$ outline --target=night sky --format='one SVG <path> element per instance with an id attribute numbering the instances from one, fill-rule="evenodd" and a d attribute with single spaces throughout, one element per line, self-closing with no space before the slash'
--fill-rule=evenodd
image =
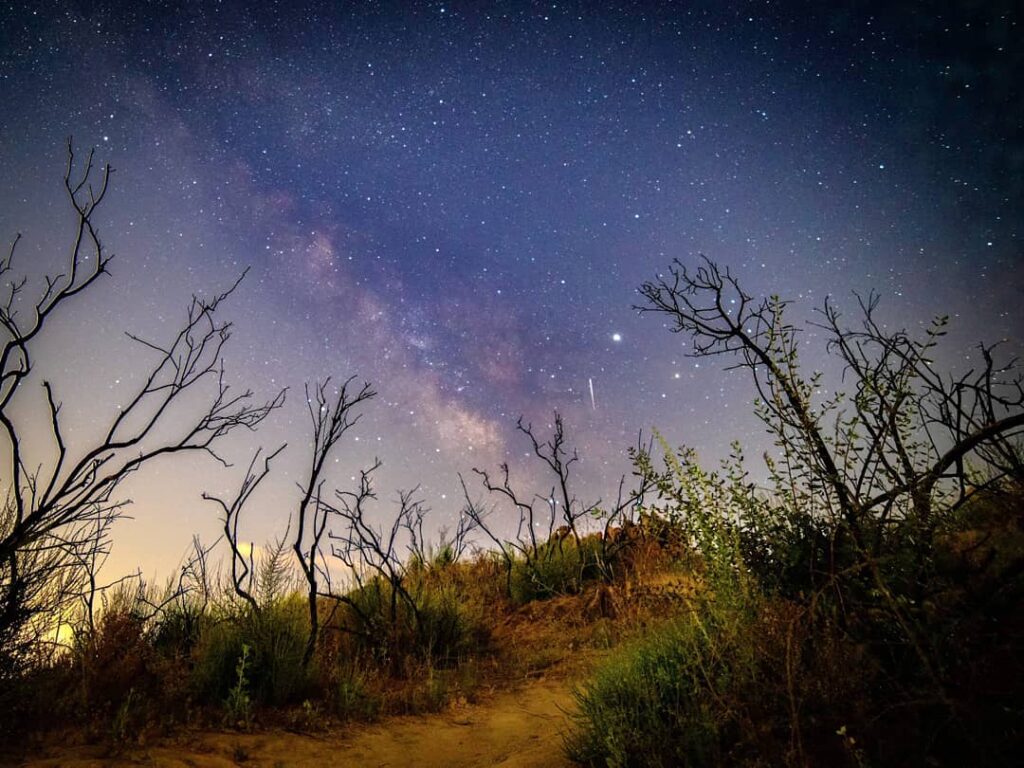
<path id="1" fill-rule="evenodd" d="M 302 384 L 326 376 L 367 378 L 381 393 L 337 455 L 330 482 L 344 488 L 357 468 L 380 456 L 380 515 L 388 514 L 398 489 L 417 485 L 441 524 L 457 509 L 457 472 L 510 460 L 514 477 L 529 479 L 525 445 L 513 429 L 520 413 L 542 428 L 558 408 L 581 454 L 579 495 L 608 496 L 627 464 L 624 454 L 640 429 L 659 428 L 672 443 L 693 445 L 713 463 L 736 437 L 758 448 L 764 431 L 750 417 L 751 392 L 742 373 L 724 373 L 716 362 L 689 360 L 683 340 L 634 310 L 637 286 L 677 257 L 691 263 L 702 253 L 736 270 L 750 291 L 794 298 L 797 320 L 830 293 L 853 314 L 852 291 L 878 290 L 887 323 L 915 328 L 946 312 L 954 321 L 943 363 L 964 366 L 972 343 L 1005 339 L 1010 350 L 1022 348 L 1024 184 L 1024 16 L 1016 0 L 964 3 L 546 3 L 96 3 L 8 4 L 0 8 L 0 233 L 6 242 L 22 231 L 21 264 L 37 272 L 59 264 L 74 224 L 61 189 L 66 136 L 116 168 L 110 197 L 97 216 L 114 272 L 67 308 L 40 339 L 38 365 L 64 401 L 72 446 L 109 421 L 150 360 L 122 331 L 160 340 L 177 329 L 192 291 L 209 294 L 252 269 L 225 311 L 237 326 L 226 352 L 229 381 L 265 397 L 288 385 L 290 404 L 252 436 L 225 445 L 232 471 L 200 459 L 154 464 L 125 487 L 136 503 L 115 532 L 114 569 L 168 574 L 196 530 L 212 541 L 218 514 L 199 494 L 233 487 L 256 445 L 290 444 L 242 525 L 257 543 L 284 530 L 310 440 Z M 808 331 L 803 342 L 808 366 L 823 365 L 821 339 Z M 29 386 L 18 405 L 31 417 L 40 387 Z"/>

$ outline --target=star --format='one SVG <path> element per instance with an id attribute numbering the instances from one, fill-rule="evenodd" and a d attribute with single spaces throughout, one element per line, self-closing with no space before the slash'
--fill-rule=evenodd
<path id="1" fill-rule="evenodd" d="M 709 463 L 727 439 L 761 439 L 738 375 L 721 372 L 720 360 L 682 361 L 690 342 L 648 315 L 630 316 L 639 284 L 678 260 L 695 269 L 701 253 L 731 269 L 754 301 L 773 294 L 794 302 L 791 322 L 802 324 L 828 292 L 853 323 L 857 307 L 850 293 L 882 292 L 878 318 L 893 327 L 917 328 L 928 316 L 949 314 L 956 339 L 1006 340 L 1016 354 L 1024 350 L 1024 320 L 1012 301 L 1024 292 L 1019 243 L 1024 226 L 1017 158 L 1024 153 L 1006 97 L 1015 83 L 999 57 L 976 62 L 993 87 L 951 88 L 950 74 L 933 80 L 922 72 L 951 72 L 984 52 L 983 37 L 1010 26 L 976 2 L 968 19 L 951 6 L 934 30 L 897 2 L 884 40 L 862 41 L 871 13 L 854 11 L 840 28 L 828 13 L 798 14 L 782 1 L 748 24 L 724 3 L 703 4 L 698 16 L 668 3 L 656 13 L 623 14 L 606 2 L 519 16 L 438 2 L 428 16 L 375 4 L 371 24 L 356 4 L 335 3 L 312 16 L 285 4 L 247 3 L 242 44 L 222 49 L 236 22 L 200 2 L 189 14 L 165 14 L 149 4 L 104 0 L 103 27 L 78 22 L 93 14 L 56 5 L 31 16 L 0 8 L 4 43 L 0 90 L 6 96 L 0 159 L 11 172 L 0 184 L 0 242 L 23 231 L 20 264 L 38 286 L 33 260 L 69 222 L 59 190 L 62 142 L 72 124 L 81 161 L 95 144 L 97 165 L 112 163 L 111 195 L 97 213 L 103 242 L 117 256 L 110 276 L 42 337 L 32 365 L 59 393 L 70 421 L 124 409 L 147 360 L 124 355 L 113 339 L 125 330 L 163 344 L 193 292 L 209 297 L 251 268 L 224 311 L 235 332 L 224 350 L 226 384 L 259 398 L 330 375 L 373 382 L 381 394 L 345 439 L 337 486 L 378 450 L 389 474 L 380 498 L 426 481 L 450 499 L 462 498 L 456 475 L 477 464 L 529 466 L 514 435 L 517 416 L 540 425 L 558 408 L 582 460 L 580 480 L 601 497 L 611 476 L 630 470 L 622 435 L 649 424 L 700 450 Z M 160 476 L 143 477 L 133 511 L 155 547 L 142 555 L 156 573 L 170 573 L 192 532 L 167 533 L 159 515 L 223 481 L 213 467 L 180 473 L 170 460 Z M 310 436 L 305 402 L 292 395 L 280 417 L 252 436 L 253 446 L 289 444 L 278 465 L 298 474 Z M 799 350 L 806 370 L 832 370 L 823 340 L 810 325 Z M 254 497 L 252 529 L 271 534 L 280 508 Z M 110 574 L 134 572 L 140 551 L 114 542 Z M 99 51 L 86 78 L 66 79 L 82 49 Z M 276 473 L 264 488 L 275 503 L 294 489 Z M 735 317 L 743 300 L 730 293 L 722 302 Z M 237 467 L 246 460 L 241 451 L 225 457 Z"/>

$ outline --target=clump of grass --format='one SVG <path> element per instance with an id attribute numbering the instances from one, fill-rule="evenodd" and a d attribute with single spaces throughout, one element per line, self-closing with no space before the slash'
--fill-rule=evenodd
<path id="1" fill-rule="evenodd" d="M 211 702 L 222 700 L 236 681 L 236 670 L 244 648 L 248 648 L 247 670 L 250 693 L 254 700 L 264 704 L 281 705 L 298 702 L 307 697 L 312 683 L 312 670 L 305 668 L 302 661 L 308 629 L 308 621 L 299 595 L 293 595 L 278 599 L 257 611 L 239 609 L 230 613 L 220 621 L 211 623 L 202 633 L 192 654 L 193 664 L 192 676 L 194 689 L 201 700 Z"/>
<path id="2" fill-rule="evenodd" d="M 580 712 L 575 717 L 575 729 L 566 737 L 566 749 L 571 759 L 587 765 L 630 766 L 720 765 L 727 755 L 730 745 L 742 740 L 742 715 L 732 706 L 741 690 L 751 685 L 758 675 L 751 647 L 744 645 L 752 618 L 748 612 L 733 606 L 708 604 L 700 611 L 673 621 L 618 654 L 575 694 Z"/>
<path id="3" fill-rule="evenodd" d="M 577 542 L 571 538 L 554 538 L 538 546 L 535 552 L 528 557 L 519 556 L 512 562 L 509 583 L 510 599 L 517 605 L 523 605 L 532 601 L 562 595 L 579 593 L 585 583 L 601 578 L 603 574 L 602 563 L 601 540 L 596 536 L 586 536 Z"/>
<path id="4" fill-rule="evenodd" d="M 245 641 L 240 624 L 229 620 L 224 620 L 210 625 L 202 634 L 193 650 L 191 675 L 192 687 L 199 700 L 207 702 L 223 701 L 236 678 L 237 663 L 242 654 Z"/>
<path id="5" fill-rule="evenodd" d="M 359 662 L 355 661 L 339 665 L 337 671 L 337 678 L 334 688 L 334 711 L 341 719 L 371 721 L 379 716 L 382 706 L 382 700 L 378 693 L 370 687 L 368 674 Z"/>
<path id="6" fill-rule="evenodd" d="M 310 669 L 303 667 L 303 657 L 308 630 L 308 618 L 299 595 L 291 595 L 276 602 L 269 608 L 256 617 L 249 629 L 253 644 L 253 688 L 260 701 L 275 705 L 296 702 L 306 697 L 310 684 Z"/>
<path id="7" fill-rule="evenodd" d="M 450 666 L 481 648 L 486 641 L 481 606 L 474 605 L 460 583 L 435 570 L 414 571 L 403 588 L 405 594 L 396 594 L 396 588 L 385 579 L 375 578 L 348 594 L 350 609 L 344 617 L 361 653 L 368 653 L 380 662 L 388 661 L 394 669 L 402 669 L 407 659 L 419 662 L 427 661 L 440 666 Z"/>

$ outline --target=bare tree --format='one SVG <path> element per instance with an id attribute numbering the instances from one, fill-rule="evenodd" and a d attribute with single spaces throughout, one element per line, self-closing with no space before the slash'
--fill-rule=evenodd
<path id="1" fill-rule="evenodd" d="M 689 334 L 693 357 L 725 355 L 738 361 L 732 366 L 748 370 L 758 394 L 757 411 L 782 450 L 783 473 L 789 478 L 804 478 L 819 512 L 834 522 L 834 553 L 849 539 L 857 552 L 879 556 L 887 533 L 901 525 L 932 532 L 935 524 L 933 513 L 937 499 L 954 504 L 981 480 L 969 475 L 967 459 L 973 458 L 990 470 L 984 482 L 993 483 L 1007 477 L 1022 478 L 1018 438 L 1024 431 L 1024 388 L 1011 363 L 996 366 L 992 346 L 979 348 L 983 365 L 956 378 L 936 372 L 932 357 L 947 321 L 940 319 L 919 342 L 903 330 L 889 331 L 876 320 L 877 296 L 860 301 L 862 323 L 859 329 L 844 328 L 835 305 L 826 300 L 819 325 L 828 335 L 828 349 L 838 355 L 854 394 L 818 398 L 820 374 L 804 377 L 797 357 L 798 329 L 784 321 L 785 303 L 775 296 L 758 300 L 745 293 L 731 272 L 706 259 L 693 273 L 676 261 L 668 273 L 642 285 L 640 292 L 647 303 L 637 308 L 669 317 L 674 332 Z M 927 535 L 919 544 L 928 547 Z"/>
<path id="2" fill-rule="evenodd" d="M 299 487 L 301 495 L 295 517 L 296 532 L 290 543 L 305 584 L 309 619 L 309 632 L 302 662 L 307 667 L 314 655 L 320 631 L 319 599 L 323 597 L 344 601 L 332 588 L 332 576 L 323 547 L 330 514 L 338 511 L 325 499 L 326 471 L 329 459 L 340 440 L 360 419 L 359 406 L 377 395 L 369 383 L 353 388 L 355 377 L 351 377 L 332 393 L 331 379 L 305 389 L 306 402 L 313 429 L 308 478 Z M 254 614 L 261 610 L 254 588 L 257 572 L 252 551 L 244 552 L 240 543 L 239 524 L 243 511 L 258 487 L 270 472 L 271 462 L 287 447 L 283 445 L 263 459 L 259 468 L 262 448 L 255 453 L 235 495 L 228 501 L 204 492 L 203 497 L 218 504 L 222 512 L 223 535 L 231 551 L 231 578 L 233 592 L 248 604 Z M 365 484 L 370 473 L 364 471 L 362 476 Z M 281 561 L 279 555 L 273 559 L 276 565 Z M 281 543 L 290 536 L 286 531 Z"/>
<path id="3" fill-rule="evenodd" d="M 4 444 L 6 496 L 0 516 L 0 643 L 14 658 L 24 647 L 22 632 L 31 616 L 56 615 L 61 602 L 78 594 L 75 578 L 106 544 L 110 526 L 121 515 L 128 500 L 116 498 L 117 488 L 134 472 L 159 456 L 203 452 L 222 462 L 215 448 L 220 439 L 238 428 L 253 430 L 281 403 L 282 395 L 263 403 L 253 403 L 251 391 L 233 393 L 225 380 L 222 351 L 230 336 L 230 324 L 219 320 L 216 313 L 239 283 L 210 298 L 193 297 L 184 325 L 168 343 L 151 342 L 130 334 L 154 360 L 136 393 L 120 407 L 102 434 L 88 445 L 68 445 L 62 427 L 62 408 L 49 381 L 41 382 L 48 411 L 52 449 L 48 458 L 35 468 L 26 463 L 24 439 L 28 432 L 41 433 L 40 426 L 26 422 L 12 406 L 33 379 L 36 344 L 51 317 L 105 274 L 111 259 L 97 232 L 94 215 L 106 196 L 112 169 L 104 167 L 94 187 L 92 152 L 79 173 L 70 141 L 64 187 L 76 218 L 75 235 L 65 271 L 45 278 L 38 297 L 30 298 L 28 276 L 15 272 L 17 237 L 7 257 L 0 259 L 0 273 L 6 293 L 0 300 L 0 426 Z M 191 393 L 200 394 L 209 381 L 213 392 L 195 416 L 184 416 Z M 51 588 L 59 582 L 69 586 L 56 595 Z"/>
<path id="4" fill-rule="evenodd" d="M 239 536 L 239 526 L 241 514 L 252 495 L 269 473 L 271 463 L 287 446 L 283 445 L 265 457 L 261 468 L 257 470 L 262 449 L 257 450 L 250 463 L 237 492 L 233 498 L 228 501 L 204 492 L 202 497 L 219 505 L 222 511 L 223 536 L 229 547 L 231 554 L 231 583 L 235 594 L 247 603 L 255 614 L 259 609 L 257 601 L 253 594 L 253 585 L 255 574 L 253 547 L 249 546 L 248 552 L 243 552 Z"/>
<path id="5" fill-rule="evenodd" d="M 832 301 L 825 301 L 816 324 L 827 336 L 827 350 L 838 356 L 850 394 L 821 395 L 821 374 L 804 375 L 798 357 L 799 330 L 784 319 L 786 303 L 775 296 L 757 299 L 746 293 L 730 270 L 706 259 L 692 272 L 678 262 L 639 289 L 645 303 L 637 309 L 667 317 L 674 332 L 689 335 L 691 357 L 722 356 L 748 373 L 758 395 L 756 410 L 781 452 L 769 465 L 784 503 L 774 508 L 782 524 L 802 517 L 825 534 L 825 572 L 807 569 L 811 582 L 793 589 L 799 595 L 834 593 L 839 623 L 850 632 L 875 626 L 890 652 L 899 643 L 916 658 L 938 701 L 953 711 L 943 682 L 940 656 L 925 626 L 931 619 L 924 607 L 945 587 L 930 576 L 937 532 L 975 488 L 1022 481 L 1020 438 L 1024 433 L 1024 388 L 1013 361 L 997 365 L 993 346 L 980 346 L 981 365 L 958 376 L 939 373 L 934 354 L 947 322 L 941 318 L 918 340 L 902 329 L 891 330 L 876 319 L 878 297 L 858 298 L 862 317 L 859 327 L 846 327 Z M 1001 570 L 1001 588 L 1024 572 L 1023 558 Z M 896 643 L 888 626 L 897 626 L 902 638 Z M 857 622 L 846 621 L 853 612 L 860 616 Z"/>
<path id="6" fill-rule="evenodd" d="M 301 488 L 302 496 L 297 513 L 297 527 L 293 548 L 307 586 L 310 631 L 304 655 L 304 664 L 308 665 L 314 654 L 319 631 L 318 597 L 321 593 L 320 580 L 330 585 L 330 572 L 324 561 L 322 545 L 329 514 L 334 508 L 324 499 L 324 470 L 329 456 L 344 434 L 356 424 L 361 417 L 356 411 L 360 405 L 377 395 L 369 383 L 364 383 L 357 389 L 352 388 L 355 377 L 351 377 L 331 396 L 329 379 L 312 388 L 306 386 L 306 400 L 313 427 L 313 444 L 308 478 Z"/>
<path id="7" fill-rule="evenodd" d="M 501 463 L 497 477 L 485 469 L 473 468 L 489 493 L 511 505 L 518 515 L 515 536 L 506 540 L 497 536 L 488 523 L 490 512 L 472 500 L 463 482 L 466 516 L 498 547 L 506 564 L 508 585 L 511 589 L 512 571 L 516 557 L 520 558 L 527 572 L 542 591 L 559 591 L 563 586 L 544 583 L 540 566 L 556 554 L 564 554 L 564 544 L 568 539 L 579 556 L 577 578 L 571 588 L 578 588 L 587 567 L 596 566 L 608 581 L 613 577 L 611 559 L 630 543 L 624 538 L 612 535 L 613 528 L 628 519 L 650 489 L 650 480 L 641 473 L 635 476 L 641 481 L 637 487 L 625 493 L 625 477 L 620 481 L 616 503 L 607 510 L 600 499 L 588 504 L 579 500 L 571 490 L 571 468 L 579 459 L 578 453 L 568 447 L 563 418 L 555 411 L 551 436 L 545 441 L 537 435 L 532 425 L 519 418 L 516 427 L 529 441 L 534 457 L 543 464 L 549 476 L 553 476 L 553 484 L 549 493 L 526 496 L 513 485 L 508 463 Z M 580 553 L 581 529 L 588 520 L 602 523 L 595 562 L 590 562 Z"/>
<path id="8" fill-rule="evenodd" d="M 387 588 L 388 620 L 393 633 L 400 620 L 399 606 L 404 604 L 417 628 L 421 624 L 421 615 L 416 598 L 406 585 L 407 563 L 403 556 L 400 539 L 400 532 L 413 530 L 426 512 L 423 502 L 416 498 L 416 490 L 399 492 L 399 509 L 389 526 L 376 527 L 367 519 L 368 504 L 377 498 L 372 485 L 372 475 L 381 465 L 378 459 L 370 469 L 361 471 L 359 486 L 356 491 L 336 491 L 338 505 L 329 511 L 338 527 L 329 531 L 328 535 L 331 542 L 331 553 L 344 567 L 358 588 L 366 588 L 370 580 L 374 589 Z M 359 612 L 359 607 L 347 596 L 342 600 Z M 372 624 L 375 617 L 360 615 L 361 620 Z"/>
<path id="9" fill-rule="evenodd" d="M 513 502 L 519 514 L 519 521 L 517 537 L 512 543 L 499 536 L 494 526 L 488 521 L 495 512 L 495 507 L 488 507 L 472 497 L 461 472 L 458 476 L 463 494 L 464 503 L 460 514 L 469 518 L 474 528 L 481 531 L 494 546 L 494 550 L 501 558 L 505 566 L 506 580 L 506 593 L 512 593 L 512 577 L 516 553 L 526 546 L 522 539 L 521 533 L 524 526 L 524 521 L 532 512 L 532 506 L 520 507 Z M 484 476 L 485 489 L 491 484 L 488 477 Z M 536 544 L 533 538 L 531 548 L 527 551 L 535 551 Z M 507 474 L 507 465 L 502 464 L 502 468 Z M 474 470 L 477 474 L 481 474 L 479 470 Z"/>
<path id="10" fill-rule="evenodd" d="M 403 525 L 407 531 L 409 540 L 408 549 L 414 563 L 427 568 L 433 559 L 442 564 L 453 564 L 458 562 L 469 547 L 471 534 L 477 528 L 474 518 L 467 513 L 466 507 L 459 509 L 453 533 L 448 526 L 442 526 L 438 529 L 436 547 L 431 544 L 431 540 L 424 530 L 428 509 L 421 504 L 415 504 L 404 518 Z"/>
<path id="11" fill-rule="evenodd" d="M 193 536 L 190 551 L 185 557 L 176 577 L 169 580 L 158 602 L 151 602 L 150 606 L 154 615 L 162 614 L 166 616 L 169 608 L 173 607 L 173 612 L 179 623 L 177 628 L 179 632 L 175 640 L 182 644 L 181 650 L 188 651 L 199 637 L 200 628 L 212 598 L 212 588 L 209 569 L 209 556 L 216 544 L 204 545 L 198 536 Z"/>

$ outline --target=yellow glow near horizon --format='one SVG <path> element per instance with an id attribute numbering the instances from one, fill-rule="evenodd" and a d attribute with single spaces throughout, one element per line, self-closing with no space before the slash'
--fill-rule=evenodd
<path id="1" fill-rule="evenodd" d="M 238 547 L 239 552 L 245 559 L 254 558 L 259 552 L 259 547 L 252 542 L 239 542 Z"/>

